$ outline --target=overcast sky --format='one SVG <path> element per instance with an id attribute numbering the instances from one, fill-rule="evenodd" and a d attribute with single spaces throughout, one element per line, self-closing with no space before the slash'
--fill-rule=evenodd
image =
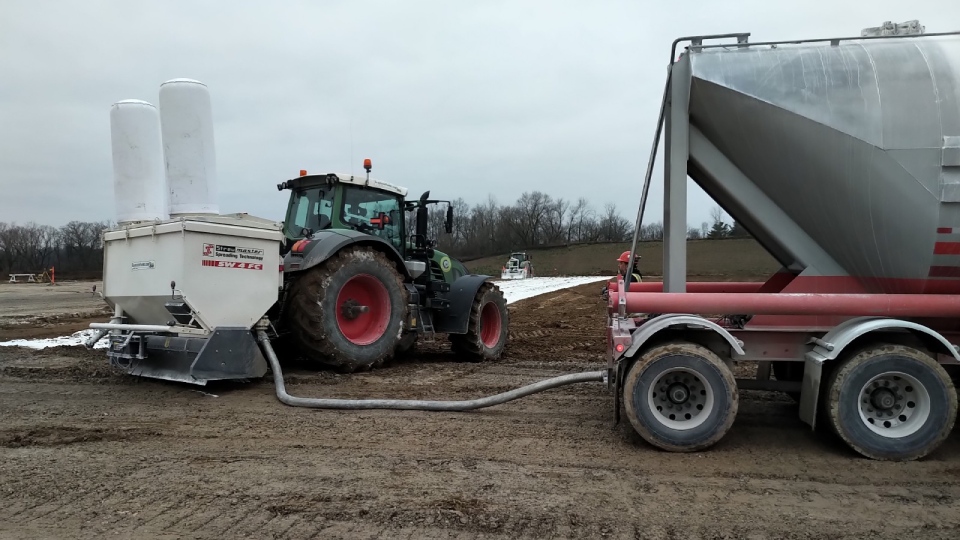
<path id="1" fill-rule="evenodd" d="M 274 185 L 304 169 L 313 172 L 362 172 L 362 158 L 373 158 L 374 177 L 408 187 L 414 196 L 429 188 L 435 198 L 463 197 L 470 205 L 494 196 L 500 203 L 511 203 L 524 191 L 540 190 L 564 199 L 588 198 L 598 210 L 611 201 L 632 221 L 637 206 L 672 40 L 681 35 L 745 31 L 756 41 L 860 35 L 861 28 L 918 18 L 929 32 L 960 30 L 960 3 L 955 0 L 812 0 L 792 2 L 745 0 L 667 2 L 635 1 L 335 1 L 271 2 L 3 0 L 0 4 L 0 220 L 61 225 L 69 221 L 114 219 L 109 121 L 110 104 L 123 99 L 141 99 L 157 104 L 160 83 L 183 76 L 206 82 L 212 93 L 221 213 L 242 211 L 280 221 L 287 199 Z M 690 224 L 708 220 L 713 203 L 697 189 L 690 194 Z M 662 218 L 662 189 L 658 181 L 652 189 L 647 223 Z"/>

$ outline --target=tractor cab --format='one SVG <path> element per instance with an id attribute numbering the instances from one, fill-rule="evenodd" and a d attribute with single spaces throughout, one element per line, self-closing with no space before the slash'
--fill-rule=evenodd
<path id="1" fill-rule="evenodd" d="M 291 189 L 291 194 L 284 223 L 284 233 L 288 250 L 298 240 L 310 237 L 315 232 L 328 229 L 349 229 L 379 237 L 389 243 L 402 255 L 405 250 L 404 198 L 407 192 L 405 188 L 371 179 L 337 174 L 307 175 L 301 170 L 302 176 L 279 184 L 278 189 Z"/>
<path id="2" fill-rule="evenodd" d="M 428 190 L 419 199 L 406 200 L 407 189 L 369 177 L 369 170 L 365 177 L 332 173 L 311 175 L 301 170 L 300 177 L 277 184 L 278 190 L 289 189 L 291 192 L 283 228 L 285 239 L 281 255 L 287 255 L 298 241 L 311 238 L 315 233 L 325 230 L 350 230 L 377 237 L 390 245 L 403 260 L 418 260 L 425 263 L 425 271 L 419 281 L 441 281 L 449 284 L 467 273 L 466 268 L 458 261 L 435 249 L 436 240 L 427 237 L 430 204 L 447 203 L 443 230 L 449 234 L 452 230 L 453 213 L 450 201 L 430 200 Z M 412 214 L 412 219 L 407 220 L 407 213 Z"/>

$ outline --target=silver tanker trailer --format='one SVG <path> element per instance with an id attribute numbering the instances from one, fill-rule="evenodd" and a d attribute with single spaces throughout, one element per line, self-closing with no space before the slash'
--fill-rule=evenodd
<path id="1" fill-rule="evenodd" d="M 683 38 L 674 42 L 657 133 L 665 138 L 665 202 L 664 283 L 616 283 L 609 298 L 609 365 L 613 387 L 633 428 L 656 447 L 678 451 L 701 450 L 719 441 L 737 416 L 737 389 L 783 390 L 798 398 L 800 418 L 811 426 L 826 425 L 858 452 L 873 459 L 915 459 L 935 450 L 951 431 L 957 413 L 957 394 L 951 377 L 960 361 L 960 333 L 960 34 L 912 34 L 891 36 L 866 31 L 867 37 L 748 44 L 747 34 Z M 765 284 L 686 284 L 686 188 L 689 175 L 783 265 Z M 733 362 L 758 362 L 756 378 L 734 380 Z M 652 151 L 637 224 L 641 223 L 657 144 Z M 643 318 L 627 317 L 627 312 L 652 314 Z M 677 57 L 678 43 L 689 43 Z"/>

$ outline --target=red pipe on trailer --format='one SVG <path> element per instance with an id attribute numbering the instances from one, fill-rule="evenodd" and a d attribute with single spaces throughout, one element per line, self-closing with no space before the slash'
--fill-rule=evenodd
<path id="1" fill-rule="evenodd" d="M 686 287 L 687 291 L 691 293 L 757 293 L 765 283 L 759 282 L 687 282 Z M 634 282 L 629 284 L 629 292 L 654 292 L 659 293 L 663 291 L 663 282 Z M 608 286 L 609 291 L 619 291 L 619 283 L 615 281 Z"/>
<path id="2" fill-rule="evenodd" d="M 960 295 L 900 294 L 778 294 L 756 293 L 666 293 L 626 292 L 626 310 L 631 313 L 743 314 L 756 315 L 825 315 L 911 317 L 960 317 Z M 609 308 L 616 311 L 620 293 L 610 292 Z"/>

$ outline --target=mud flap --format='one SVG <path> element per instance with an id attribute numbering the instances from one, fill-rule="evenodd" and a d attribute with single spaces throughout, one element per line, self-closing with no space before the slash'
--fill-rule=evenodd
<path id="1" fill-rule="evenodd" d="M 613 427 L 616 428 L 620 421 L 621 392 L 621 383 L 620 378 L 618 373 L 617 378 L 617 382 L 614 393 L 614 423 Z"/>
<path id="2" fill-rule="evenodd" d="M 822 373 L 823 361 L 814 359 L 808 357 L 805 361 L 800 401 L 799 414 L 801 421 L 809 425 L 812 430 L 816 428 L 817 409 Z"/>
<path id="3" fill-rule="evenodd" d="M 622 392 L 625 370 L 624 361 L 620 361 L 616 365 L 613 371 L 613 377 L 612 377 L 614 392 L 614 429 L 619 425 L 621 416 L 620 413 L 622 401 Z"/>

